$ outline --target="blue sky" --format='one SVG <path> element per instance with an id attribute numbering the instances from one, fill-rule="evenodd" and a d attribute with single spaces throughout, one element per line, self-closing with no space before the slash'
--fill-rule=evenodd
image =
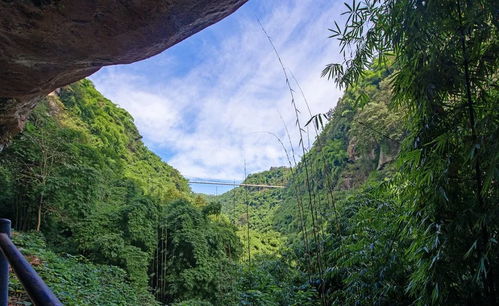
<path id="1" fill-rule="evenodd" d="M 335 106 L 341 92 L 332 82 L 320 77 L 321 71 L 326 64 L 339 61 L 338 42 L 328 38 L 328 29 L 344 10 L 343 1 L 309 0 L 251 0 L 230 16 L 158 55 L 138 63 L 105 67 L 90 77 L 99 91 L 132 114 L 146 145 L 189 179 L 196 178 L 229 181 L 241 181 L 244 177 L 244 160 L 250 173 L 266 170 L 272 166 L 289 165 L 284 152 L 278 141 L 267 132 L 274 133 L 283 140 L 287 139 L 283 122 L 288 126 L 296 154 L 300 151 L 298 146 L 299 139 L 289 93 L 280 65 L 265 35 L 258 24 L 259 19 L 271 37 L 278 50 L 287 70 L 292 72 L 302 87 L 313 113 L 325 112 Z M 310 117 L 296 84 L 292 81 L 292 86 L 297 92 L 297 104 L 301 111 L 301 122 L 306 122 Z M 214 194 L 226 191 L 227 187 L 192 185 L 194 191 Z"/>

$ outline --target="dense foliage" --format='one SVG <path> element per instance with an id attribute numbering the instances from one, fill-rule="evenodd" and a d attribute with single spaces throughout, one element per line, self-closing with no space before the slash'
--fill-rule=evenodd
<path id="1" fill-rule="evenodd" d="M 220 203 L 223 213 L 228 216 L 231 221 L 238 229 L 237 233 L 243 244 L 244 249 L 243 254 L 243 260 L 248 260 L 252 257 L 260 255 L 277 253 L 283 246 L 284 237 L 278 232 L 274 228 L 272 219 L 276 210 L 280 207 L 283 197 L 283 189 L 275 188 L 246 187 L 244 188 L 235 188 L 217 197 L 208 198 L 209 202 Z M 273 168 L 268 171 L 252 174 L 245 179 L 244 183 L 249 184 L 257 184 L 281 186 L 285 186 L 290 173 L 290 169 L 283 167 Z"/>
<path id="2" fill-rule="evenodd" d="M 144 290 L 139 290 L 130 283 L 124 270 L 114 266 L 97 264 L 92 263 L 86 258 L 80 255 L 56 254 L 48 248 L 42 235 L 38 233 L 19 233 L 15 232 L 12 239 L 16 245 L 23 253 L 41 276 L 47 283 L 64 305 L 156 305 L 154 297 Z M 29 300 L 17 278 L 12 278 L 10 286 L 11 303 L 20 302 Z"/>
<path id="3" fill-rule="evenodd" d="M 51 251 L 39 246 L 42 254 L 48 254 L 50 263 L 66 262 L 66 254 L 89 260 L 92 264 L 74 269 L 94 269 L 92 263 L 111 271 L 126 271 L 115 278 L 118 285 L 123 278 L 137 295 L 150 297 L 123 301 L 123 297 L 115 298 L 122 288 L 111 283 L 109 303 L 143 305 L 153 301 L 151 293 L 159 300 L 178 301 L 193 296 L 199 298 L 213 297 L 212 288 L 224 282 L 215 271 L 216 267 L 236 261 L 240 248 L 234 228 L 221 220 L 210 218 L 217 210 L 209 212 L 192 195 L 186 181 L 175 169 L 163 162 L 145 147 L 130 115 L 97 92 L 89 80 L 84 80 L 63 88 L 56 94 L 51 94 L 34 111 L 25 129 L 0 156 L 0 214 L 11 219 L 16 230 L 42 232 Z M 163 280 L 167 272 L 166 265 L 158 266 L 158 258 L 176 248 L 172 243 L 185 240 L 180 228 L 198 240 L 181 248 L 183 252 L 196 252 L 196 261 L 177 262 L 182 256 L 173 253 L 176 262 L 167 264 L 175 267 L 176 284 L 188 285 L 191 278 L 191 294 Z M 74 292 L 72 286 L 79 282 L 77 274 L 69 274 L 73 279 L 64 286 L 51 278 L 48 283 L 63 291 Z M 175 240 L 169 240 L 168 248 L 161 243 L 167 239 L 166 228 L 173 226 Z M 94 287 L 88 287 L 80 294 L 102 294 Z M 73 298 L 78 305 L 83 297 L 79 295 Z M 184 210 L 177 211 L 179 200 Z M 228 245 L 232 253 L 225 252 Z M 185 224 L 177 224 L 185 219 Z"/>
<path id="4" fill-rule="evenodd" d="M 161 286 L 154 286 L 161 288 L 160 297 L 161 301 L 169 303 L 195 299 L 202 300 L 218 305 L 229 303 L 235 299 L 234 277 L 237 268 L 236 263 L 241 251 L 240 241 L 235 234 L 235 229 L 222 218 L 218 218 L 220 213 L 220 205 L 212 204 L 203 206 L 201 210 L 185 200 L 180 200 L 169 205 L 161 221 L 161 230 L 164 238 L 157 250 L 162 256 L 153 263 L 159 266 L 159 271 L 165 271 L 159 277 L 152 280 L 159 282 Z"/>
<path id="5" fill-rule="evenodd" d="M 498 1 L 418 1 L 393 0 L 389 1 L 358 1 L 348 5 L 347 21 L 342 30 L 337 24 L 331 35 L 338 38 L 344 52 L 345 62 L 330 65 L 324 70 L 340 84 L 350 86 L 362 77 L 364 67 L 377 58 L 382 63 L 386 58 L 394 56 L 395 74 L 391 80 L 393 91 L 392 104 L 408 109 L 408 134 L 401 161 L 405 164 L 400 169 L 401 177 L 397 184 L 404 187 L 400 194 L 401 202 L 408 207 L 409 216 L 399 239 L 410 237 L 409 262 L 413 267 L 409 284 L 404 287 L 419 304 L 496 304 L 499 277 L 497 273 L 499 259 L 497 205 L 499 197 L 497 185 L 498 177 L 498 105 L 499 93 L 497 85 L 499 40 L 497 19 Z"/>
<path id="6" fill-rule="evenodd" d="M 123 304 L 122 292 L 132 290 L 128 304 L 231 305 L 490 305 L 499 304 L 498 187 L 499 172 L 498 75 L 497 1 L 483 0 L 476 1 L 360 0 L 346 3 L 345 24 L 331 27 L 332 37 L 340 40 L 344 62 L 328 65 L 323 73 L 347 89 L 330 113 L 315 117 L 316 129 L 323 118 L 329 119 L 309 149 L 303 145 L 304 154 L 298 164 L 279 168 L 250 175 L 244 183 L 282 185 L 287 188 L 238 187 L 218 197 L 194 196 L 179 173 L 145 148 L 129 114 L 101 96 L 88 81 L 77 82 L 48 97 L 33 114 L 25 130 L 0 157 L 0 214 L 13 219 L 16 230 L 43 232 L 14 237 L 32 261 L 42 260 L 37 268 L 66 303 L 85 304 L 90 296 L 96 300 L 109 296 L 105 304 Z M 13 282 L 12 288 L 16 293 L 20 284 Z"/>
<path id="7" fill-rule="evenodd" d="M 363 296 L 367 305 L 381 299 L 403 303 L 410 300 L 399 290 L 406 280 L 406 257 L 395 238 L 398 227 L 398 218 L 403 211 L 402 207 L 380 190 L 389 186 L 388 179 L 395 172 L 393 163 L 400 149 L 400 143 L 406 133 L 402 111 L 389 111 L 390 89 L 387 79 L 393 70 L 375 66 L 357 87 L 348 89 L 336 108 L 329 113 L 330 120 L 300 163 L 294 168 L 274 168 L 248 177 L 244 183 L 286 185 L 286 189 L 272 189 L 249 187 L 238 187 L 220 196 L 208 199 L 213 203 L 222 203 L 222 209 L 239 229 L 238 233 L 245 248 L 242 257 L 246 270 L 260 277 L 252 277 L 244 281 L 253 293 L 252 302 L 257 305 L 318 304 L 322 303 L 353 304 Z M 284 265 L 288 275 L 297 275 L 293 278 L 284 277 L 268 266 L 276 264 Z M 358 97 L 363 94 L 369 98 L 362 110 L 358 108 Z M 362 267 L 367 261 L 377 265 L 376 270 Z M 268 283 L 269 276 L 281 290 L 275 291 Z M 311 189 L 307 190 L 305 167 L 308 173 Z M 312 226 L 312 214 L 317 212 L 316 225 Z M 386 280 L 378 279 L 379 273 L 387 273 Z M 243 273 L 243 280 L 249 276 Z M 388 265 L 385 272 L 382 267 Z"/>

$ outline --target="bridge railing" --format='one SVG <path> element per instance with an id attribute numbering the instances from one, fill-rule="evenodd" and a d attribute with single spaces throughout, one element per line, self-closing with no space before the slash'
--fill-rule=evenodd
<path id="1" fill-rule="evenodd" d="M 10 239 L 11 227 L 11 220 L 0 218 L 0 302 L 0 306 L 8 306 L 9 265 L 12 266 L 12 269 L 25 289 L 34 305 L 52 306 L 53 305 L 62 305 L 62 304 L 40 277 L 30 264 L 20 252 Z"/>

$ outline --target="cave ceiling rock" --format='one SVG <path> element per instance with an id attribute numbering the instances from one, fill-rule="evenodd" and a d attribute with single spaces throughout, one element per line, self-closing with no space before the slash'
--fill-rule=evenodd
<path id="1" fill-rule="evenodd" d="M 86 77 L 97 71 L 103 66 L 132 63 L 155 55 L 227 16 L 236 10 L 248 0 L 30 0 L 0 0 L 0 70 L 2 74 L 0 80 L 0 149 L 15 135 L 21 131 L 30 112 L 41 98 L 56 89 Z"/>

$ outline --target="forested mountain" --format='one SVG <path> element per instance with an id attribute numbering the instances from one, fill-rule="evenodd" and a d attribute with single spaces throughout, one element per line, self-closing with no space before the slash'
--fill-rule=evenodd
<path id="1" fill-rule="evenodd" d="M 3 191 L 0 206 L 3 215 L 12 218 L 16 231 L 39 231 L 44 234 L 16 234 L 14 238 L 39 265 L 40 272 L 66 303 L 86 304 L 84 294 L 104 299 L 107 295 L 119 305 L 121 290 L 134 292 L 127 304 L 154 304 L 154 298 L 163 302 L 250 304 L 320 304 L 322 286 L 326 283 L 326 258 L 331 250 L 339 251 L 338 247 L 327 248 L 332 229 L 339 225 L 335 221 L 342 218 L 344 226 L 353 220 L 352 212 L 358 208 L 349 200 L 365 197 L 366 182 L 390 176 L 404 133 L 402 113 L 388 110 L 390 69 L 374 67 L 359 86 L 348 90 L 336 108 L 329 113 L 329 121 L 299 164 L 292 168 L 281 167 L 248 176 L 245 183 L 286 186 L 273 189 L 254 187 L 236 188 L 218 197 L 210 197 L 208 202 L 191 193 L 184 178 L 174 169 L 164 163 L 144 146 L 130 115 L 99 94 L 88 80 L 78 82 L 50 95 L 34 112 L 25 130 L 1 155 L 1 184 Z M 355 103 L 361 93 L 369 96 L 369 102 L 360 110 Z M 60 283 L 63 274 L 68 274 L 68 282 Z M 99 282 L 103 277 L 112 280 L 105 285 Z M 17 293 L 20 285 L 14 281 L 12 289 Z M 82 291 L 74 291 L 66 286 L 86 288 Z M 314 263 L 319 259 L 324 260 L 320 266 Z"/>
<path id="2" fill-rule="evenodd" d="M 247 176 L 245 183 L 282 185 L 286 188 L 238 187 L 220 196 L 205 197 L 191 193 L 186 181 L 176 170 L 164 163 L 144 146 L 129 114 L 100 95 L 88 80 L 80 81 L 48 96 L 32 115 L 25 129 L 0 156 L 0 213 L 14 221 L 15 241 L 65 304 L 142 305 L 495 305 L 499 303 L 499 208 L 498 75 L 497 1 L 441 1 L 354 1 L 346 6 L 344 25 L 331 27 L 331 37 L 339 39 L 344 62 L 327 65 L 322 74 L 346 89 L 343 96 L 331 111 L 311 117 L 308 136 L 297 117 L 296 123 L 302 137 L 296 144 L 304 154 L 298 161 L 293 150 L 284 150 L 290 165 Z M 293 108 L 299 113 L 283 61 L 279 58 L 289 87 Z M 10 288 L 20 301 L 24 299 L 15 280 Z M 304 136 L 315 140 L 310 148 L 305 146 Z"/>
<path id="3" fill-rule="evenodd" d="M 396 172 L 395 162 L 400 150 L 400 145 L 406 134 L 404 114 L 402 110 L 393 110 L 388 107 L 391 93 L 389 82 L 392 69 L 374 65 L 357 86 L 348 89 L 335 108 L 328 113 L 329 122 L 325 125 L 312 146 L 294 168 L 275 168 L 248 176 L 244 183 L 280 185 L 285 185 L 286 189 L 271 189 L 255 187 L 239 187 L 217 197 L 211 197 L 209 201 L 222 203 L 222 210 L 238 228 L 239 236 L 244 246 L 242 257 L 250 270 L 257 275 L 267 272 L 269 264 L 279 262 L 301 277 L 302 284 L 297 284 L 295 279 L 280 286 L 286 288 L 288 303 L 298 296 L 309 296 L 299 303 L 320 304 L 323 298 L 327 304 L 354 304 L 361 294 L 365 302 L 377 300 L 370 294 L 378 294 L 375 277 L 368 279 L 368 273 L 359 270 L 364 263 L 380 264 L 388 250 L 378 250 L 395 231 L 397 212 L 394 203 L 382 200 L 383 187 Z M 261 291 L 260 299 L 254 296 L 253 304 L 286 304 L 273 289 L 269 289 L 255 281 L 253 290 Z M 409 302 L 399 288 L 392 286 L 393 295 L 385 301 Z M 366 100 L 362 108 L 358 105 L 360 95 Z M 359 273 L 365 274 L 360 280 L 353 277 Z M 403 275 L 406 271 L 400 270 L 398 275 Z M 374 292 L 369 292 L 368 285 L 372 287 Z M 248 237 L 250 249 L 248 253 Z"/>
<path id="4" fill-rule="evenodd" d="M 243 250 L 243 258 L 254 254 L 250 263 L 246 262 L 248 269 L 257 275 L 268 275 L 277 282 L 278 272 L 268 268 L 277 262 L 298 277 L 281 283 L 278 291 L 254 280 L 252 286 L 259 294 L 253 296 L 252 303 L 260 305 L 294 303 L 296 298 L 309 297 L 301 300 L 300 304 L 371 305 L 449 304 L 455 305 L 488 304 L 495 289 L 484 289 L 478 273 L 474 277 L 470 272 L 482 273 L 486 268 L 486 261 L 493 267 L 497 262 L 494 238 L 486 243 L 491 243 L 489 250 L 479 249 L 480 233 L 480 215 L 464 217 L 462 211 L 472 199 L 469 185 L 455 186 L 469 180 L 469 163 L 442 171 L 424 173 L 413 161 L 423 162 L 418 142 L 421 134 L 413 135 L 415 126 L 410 110 L 405 104 L 394 105 L 394 81 L 399 73 L 396 61 L 390 56 L 385 63 L 375 61 L 354 85 L 349 86 L 335 108 L 327 114 L 329 121 L 299 163 L 291 169 L 275 169 L 251 176 L 254 183 L 264 183 L 267 176 L 282 176 L 287 187 L 282 190 L 240 187 L 211 200 L 222 202 L 224 211 L 236 221 L 243 244 L 251 244 Z M 450 175 L 448 184 L 442 184 L 435 190 L 448 205 L 434 206 L 434 210 L 428 210 L 434 202 L 421 203 L 414 198 L 415 184 L 426 184 L 436 179 L 430 175 Z M 259 253 L 266 233 L 270 233 L 280 243 L 277 248 L 266 249 L 263 257 Z M 488 184 L 487 203 L 497 199 L 497 190 Z M 449 140 L 443 140 L 446 134 L 431 143 L 443 141 L 438 150 L 452 149 Z M 491 115 L 490 104 L 484 103 L 482 116 Z M 432 191 L 436 186 L 428 185 L 425 190 L 416 189 L 423 193 Z M 498 176 L 492 170 L 489 184 L 495 184 L 492 176 Z M 486 217 L 489 229 L 497 227 Z M 461 210 L 452 209 L 449 203 L 455 203 Z M 492 284 L 497 281 L 496 276 L 488 276 Z M 498 152 L 487 158 L 495 161 Z M 480 254 L 488 254 L 480 263 Z M 286 302 L 280 299 L 285 291 Z M 496 126 L 485 135 L 498 130 Z M 455 286 L 448 283 L 454 278 Z M 436 275 L 434 271 L 441 271 L 442 275 Z M 260 200 L 256 205 L 254 199 Z"/>
<path id="5" fill-rule="evenodd" d="M 25 129 L 0 156 L 0 214 L 13 220 L 13 228 L 18 231 L 35 231 L 43 233 L 45 237 L 16 235 L 13 240 L 22 239 L 28 250 L 41 250 L 38 255 L 44 264 L 42 275 L 49 275 L 48 282 L 66 304 L 154 304 L 152 293 L 160 300 L 169 302 L 205 296 L 207 291 L 219 281 L 215 272 L 225 259 L 228 263 L 237 257 L 240 245 L 232 227 L 220 220 L 212 220 L 208 216 L 219 213 L 216 209 L 203 210 L 204 202 L 196 201 L 185 179 L 177 171 L 162 161 L 145 147 L 130 115 L 97 92 L 90 81 L 83 80 L 51 94 L 34 111 Z M 88 278 L 82 278 L 71 271 L 95 271 L 93 264 L 101 265 L 100 272 L 88 273 Z M 74 291 L 75 287 L 86 287 L 87 298 Z M 129 294 L 128 300 L 118 296 L 123 290 Z M 33 238 L 46 241 L 50 250 L 44 249 L 44 244 Z M 89 288 L 88 282 L 102 284 Z M 103 284 L 101 278 L 108 278 L 109 282 Z M 195 258 L 189 257 L 193 251 L 197 252 Z M 63 255 L 59 259 L 53 252 Z M 170 229 L 174 224 L 176 232 Z M 82 256 L 87 259 L 78 260 Z"/>

